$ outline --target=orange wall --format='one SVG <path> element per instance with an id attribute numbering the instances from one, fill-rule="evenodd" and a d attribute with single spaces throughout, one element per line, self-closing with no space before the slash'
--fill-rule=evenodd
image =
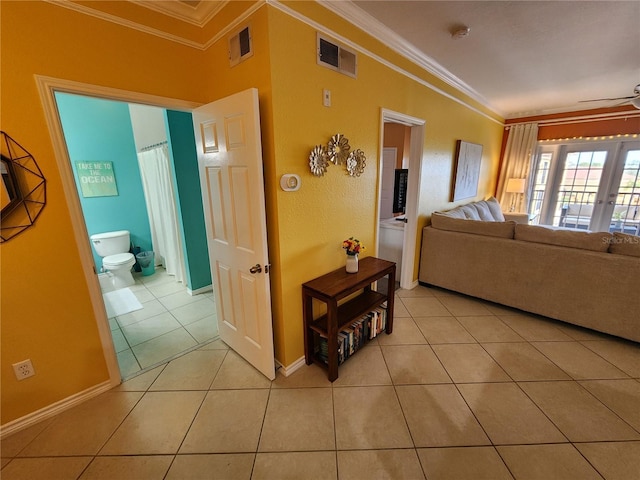
<path id="1" fill-rule="evenodd" d="M 632 106 L 624 106 L 614 108 L 589 110 L 563 113 L 550 115 L 518 118 L 510 119 L 505 122 L 507 126 L 511 124 L 527 122 L 540 122 L 537 137 L 538 141 L 545 140 L 570 139 L 592 137 L 640 134 L 640 116 L 637 109 Z M 604 118 L 599 116 L 626 111 L 635 116 L 615 115 L 622 118 Z M 505 149 L 508 138 L 508 131 L 505 127 L 505 133 L 502 140 L 501 159 L 503 159 Z M 579 117 L 596 117 L 587 121 Z M 545 123 L 558 123 L 563 122 L 559 125 L 545 125 Z"/>
<path id="2" fill-rule="evenodd" d="M 423 156 L 421 160 L 422 179 L 416 236 L 421 238 L 421 230 L 432 210 L 449 207 L 456 140 L 462 139 L 483 145 L 483 158 L 477 200 L 488 196 L 494 188 L 503 126 L 362 53 L 358 54 L 358 78 L 349 77 L 317 64 L 315 55 L 317 31 L 307 23 L 298 21 L 275 8 L 269 8 L 269 27 L 273 104 L 274 147 L 276 159 L 274 177 L 278 237 L 269 241 L 278 243 L 278 277 L 272 279 L 281 295 L 275 299 L 276 327 L 279 335 L 277 357 L 286 367 L 299 361 L 304 352 L 301 289 L 302 283 L 345 265 L 345 256 L 340 244 L 346 237 L 357 236 L 368 248 L 366 255 L 375 255 L 381 134 L 381 112 L 383 108 L 426 120 Z M 324 144 L 338 132 L 349 138 L 351 149 L 362 149 L 366 156 L 366 168 L 360 177 L 349 177 L 342 166 L 331 165 L 323 176 L 313 176 L 309 167 L 309 155 L 314 146 Z M 287 5 L 302 12 L 313 20 L 371 51 L 387 54 L 394 64 L 403 64 L 402 59 L 389 53 L 377 40 L 354 28 L 315 2 L 291 2 Z M 296 192 L 283 192 L 276 182 L 284 173 L 295 173 L 301 176 L 301 189 Z M 322 101 L 322 89 L 332 90 L 332 107 L 324 107 Z M 415 252 L 407 253 L 414 256 L 414 281 L 417 277 L 420 238 Z M 422 76 L 432 82 L 437 82 L 424 71 Z"/>
<path id="3" fill-rule="evenodd" d="M 506 125 L 524 122 L 540 122 L 538 133 L 538 140 L 544 140 L 586 137 L 605 136 L 623 134 L 635 134 L 640 133 L 640 116 L 637 109 L 630 105 L 614 108 L 586 110 L 550 115 L 512 119 L 505 121 Z M 601 117 L 601 119 L 585 121 L 579 117 Z M 619 113 L 615 118 L 608 119 L 600 116 Z M 626 117 L 623 112 L 635 115 Z M 552 125 L 559 122 L 563 123 L 559 125 Z M 544 124 L 551 123 L 551 125 Z"/>
<path id="4" fill-rule="evenodd" d="M 498 117 L 473 110 L 361 54 L 358 79 L 348 78 L 315 64 L 316 30 L 269 5 L 251 15 L 255 50 L 254 57 L 231 69 L 226 58 L 226 38 L 222 38 L 205 51 L 117 25 L 45 2 L 1 2 L 2 128 L 34 155 L 47 179 L 47 205 L 33 228 L 2 245 L 2 328 L 1 351 L 2 425 L 108 381 L 108 374 L 85 279 L 84 269 L 73 234 L 71 216 L 33 75 L 42 75 L 201 103 L 205 103 L 249 87 L 259 87 L 263 144 L 272 288 L 276 358 L 286 366 L 298 361 L 303 351 L 300 284 L 345 263 L 340 243 L 348 235 L 358 235 L 369 245 L 375 245 L 380 124 L 382 107 L 426 120 L 418 226 L 419 231 L 433 210 L 449 207 L 456 139 L 484 144 L 478 200 L 494 189 L 502 129 Z M 322 179 L 309 173 L 308 158 L 310 149 L 336 133 L 346 133 L 353 147 L 366 151 L 368 167 L 360 178 L 350 178 L 336 166 Z M 287 2 L 289 6 L 375 52 L 457 97 L 454 89 L 435 79 L 315 2 Z M 28 358 L 32 359 L 37 375 L 19 383 L 12 374 L 11 364 Z M 298 173 L 303 180 L 300 192 L 281 192 L 277 182 L 283 173 Z M 228 2 L 224 16 L 235 19 L 248 4 L 244 2 Z M 330 87 L 335 105 L 329 109 L 321 105 L 321 89 Z M 414 260 L 417 277 L 419 241 Z"/>
<path id="5" fill-rule="evenodd" d="M 386 123 L 384 127 L 384 132 L 383 147 L 395 147 L 397 150 L 396 168 L 402 168 L 403 160 L 408 152 L 405 152 L 405 141 L 408 133 L 409 127 L 400 124 Z"/>
<path id="6" fill-rule="evenodd" d="M 2 314 L 1 356 L 2 424 L 43 408 L 108 380 L 108 373 L 83 270 L 90 267 L 81 263 L 72 228 L 70 215 L 34 76 L 41 75 L 196 102 L 210 102 L 215 78 L 208 69 L 203 75 L 205 57 L 202 51 L 43 2 L 1 2 L 1 23 L 2 37 L 0 67 L 2 72 L 1 97 L 2 128 L 34 156 L 47 181 L 47 204 L 34 226 L 1 246 Z M 14 377 L 11 364 L 28 358 L 32 360 L 37 376 L 18 382 Z"/>

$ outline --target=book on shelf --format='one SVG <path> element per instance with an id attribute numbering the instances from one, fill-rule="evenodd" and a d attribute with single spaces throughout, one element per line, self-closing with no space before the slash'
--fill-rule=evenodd
<path id="1" fill-rule="evenodd" d="M 337 336 L 338 363 L 341 364 L 352 355 L 368 341 L 374 338 L 386 328 L 386 302 L 379 307 L 372 310 L 341 330 Z M 326 334 L 316 333 L 315 352 L 324 363 L 328 363 L 328 340 Z"/>

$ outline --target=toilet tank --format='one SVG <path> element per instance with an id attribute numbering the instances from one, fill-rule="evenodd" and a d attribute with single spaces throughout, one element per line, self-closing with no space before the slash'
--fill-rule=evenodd
<path id="1" fill-rule="evenodd" d="M 129 252 L 130 248 L 130 232 L 126 230 L 120 230 L 122 231 L 107 232 L 90 235 L 90 240 L 97 254 L 101 257 Z"/>

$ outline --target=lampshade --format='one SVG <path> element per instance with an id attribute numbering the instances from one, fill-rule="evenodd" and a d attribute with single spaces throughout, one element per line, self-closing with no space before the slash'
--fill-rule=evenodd
<path id="1" fill-rule="evenodd" d="M 525 189 L 525 179 L 514 178 L 510 178 L 507 183 L 506 190 L 507 193 L 524 193 Z"/>
<path id="2" fill-rule="evenodd" d="M 637 96 L 631 100 L 631 104 L 637 109 L 640 109 L 640 96 Z"/>

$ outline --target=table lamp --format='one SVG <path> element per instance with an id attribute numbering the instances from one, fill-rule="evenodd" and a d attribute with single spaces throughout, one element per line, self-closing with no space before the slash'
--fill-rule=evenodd
<path id="1" fill-rule="evenodd" d="M 518 197 L 518 195 L 524 193 L 525 189 L 525 179 L 517 178 L 510 178 L 507 183 L 506 190 L 507 193 L 511 193 L 511 204 L 508 212 L 514 212 L 516 207 L 516 200 Z"/>

